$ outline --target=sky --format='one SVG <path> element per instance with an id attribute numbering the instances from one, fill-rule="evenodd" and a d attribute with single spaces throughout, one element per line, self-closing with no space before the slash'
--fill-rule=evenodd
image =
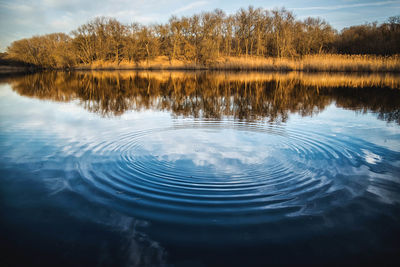
<path id="1" fill-rule="evenodd" d="M 400 15 L 400 0 L 328 0 L 324 1 L 310 0 L 297 1 L 293 0 L 249 0 L 245 1 L 237 0 L 117 0 L 6 0 L 0 0 L 0 51 L 5 51 L 12 41 L 37 35 L 58 32 L 69 33 L 81 25 L 98 16 L 114 17 L 123 23 L 139 22 L 143 24 L 164 23 L 173 15 L 180 16 L 188 16 L 205 11 L 211 11 L 218 8 L 229 14 L 235 13 L 241 7 L 246 8 L 250 5 L 267 9 L 279 8 L 284 7 L 294 13 L 299 20 L 309 16 L 322 18 L 329 22 L 334 28 L 340 30 L 346 27 L 375 21 L 382 22 L 391 16 Z"/>

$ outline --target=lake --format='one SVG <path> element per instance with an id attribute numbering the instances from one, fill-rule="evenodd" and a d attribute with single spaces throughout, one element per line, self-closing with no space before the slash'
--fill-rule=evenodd
<path id="1" fill-rule="evenodd" d="M 241 266 L 276 264 L 374 263 L 378 264 L 399 262 L 400 241 L 400 78 L 393 74 L 218 72 L 161 72 L 104 71 L 100 72 L 48 72 L 0 77 L 0 237 L 2 265 L 131 266 Z"/>

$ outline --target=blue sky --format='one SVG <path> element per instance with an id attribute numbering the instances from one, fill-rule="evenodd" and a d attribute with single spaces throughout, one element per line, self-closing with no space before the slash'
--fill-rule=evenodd
<path id="1" fill-rule="evenodd" d="M 294 12 L 297 18 L 301 19 L 309 16 L 320 17 L 326 20 L 335 28 L 340 30 L 344 27 L 375 21 L 382 22 L 391 16 L 400 15 L 400 0 L 345 0 L 327 1 L 305 0 L 301 1 L 289 0 L 272 0 L 268 1 L 262 0 L 243 1 L 237 0 L 194 0 L 190 1 L 176 0 L 98 0 L 94 1 L 84 0 L 0 0 L 0 50 L 4 51 L 12 41 L 35 35 L 56 32 L 63 32 L 68 33 L 80 25 L 97 16 L 103 16 L 116 17 L 120 22 L 129 23 L 134 21 L 146 24 L 166 22 L 171 15 L 187 16 L 204 11 L 210 11 L 219 8 L 230 14 L 242 7 L 252 6 L 270 9 L 284 7 Z"/>

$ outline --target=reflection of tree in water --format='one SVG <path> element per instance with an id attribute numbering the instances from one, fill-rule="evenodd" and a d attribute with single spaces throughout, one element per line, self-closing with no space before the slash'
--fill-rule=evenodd
<path id="1" fill-rule="evenodd" d="M 230 74 L 201 72 L 197 73 L 117 72 L 76 72 L 72 73 L 56 72 L 31 74 L 12 79 L 12 88 L 22 95 L 57 101 L 70 101 L 75 99 L 79 100 L 86 109 L 106 116 L 123 114 L 126 110 L 139 110 L 150 109 L 170 111 L 177 116 L 201 118 L 220 118 L 224 116 L 229 116 L 237 119 L 251 121 L 256 120 L 285 121 L 290 113 L 297 113 L 303 116 L 310 116 L 322 110 L 334 101 L 338 106 L 353 110 L 365 112 L 369 111 L 378 113 L 378 117 L 383 120 L 400 122 L 400 91 L 396 89 L 389 89 L 390 85 L 398 86 L 399 81 L 375 76 L 365 78 L 357 76 L 347 79 L 325 74 L 254 74 L 250 73 Z"/>
<path id="2" fill-rule="evenodd" d="M 392 89 L 374 87 L 364 88 L 354 88 L 350 90 L 344 87 L 340 87 L 333 90 L 326 90 L 329 95 L 335 100 L 337 106 L 356 111 L 359 111 L 364 113 L 371 112 L 378 114 L 378 118 L 390 122 L 396 122 L 400 124 L 400 90 L 398 89 L 390 90 Z"/>

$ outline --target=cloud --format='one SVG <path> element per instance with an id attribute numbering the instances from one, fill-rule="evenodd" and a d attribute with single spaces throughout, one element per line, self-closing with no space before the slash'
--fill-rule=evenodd
<path id="1" fill-rule="evenodd" d="M 351 4 L 336 5 L 330 6 L 317 6 L 305 7 L 291 8 L 291 10 L 334 10 L 351 8 L 364 7 L 383 6 L 383 5 L 396 4 L 400 3 L 400 1 L 380 1 L 378 2 L 363 3 Z"/>
<path id="2" fill-rule="evenodd" d="M 136 156 L 146 156 L 151 155 L 160 161 L 167 161 L 171 163 L 190 162 L 195 166 L 199 168 L 210 168 L 216 172 L 220 173 L 241 174 L 245 169 L 249 170 L 249 166 L 260 165 L 265 164 L 274 152 L 275 148 L 270 145 L 269 141 L 274 140 L 278 137 L 262 134 L 253 133 L 250 139 L 248 133 L 227 129 L 223 130 L 195 129 L 189 129 L 156 133 L 151 135 L 151 141 L 143 140 L 141 147 L 141 152 L 136 151 Z"/>
<path id="3" fill-rule="evenodd" d="M 138 22 L 146 24 L 167 22 L 171 15 L 189 15 L 203 11 L 219 8 L 228 13 L 234 13 L 238 8 L 252 5 L 256 7 L 260 5 L 262 1 L 243 1 L 237 0 L 231 1 L 223 0 L 219 1 L 199 0 L 98 0 L 38 0 L 34 1 L 24 0 L 0 0 L 0 51 L 5 49 L 13 40 L 54 32 L 63 32 L 68 33 L 97 16 L 113 17 L 124 23 Z M 284 1 L 272 0 L 263 6 L 269 9 L 280 5 L 293 6 L 291 10 L 295 11 L 301 18 L 316 14 L 325 18 L 335 26 L 341 28 L 356 24 L 360 24 L 366 21 L 383 21 L 386 17 L 397 15 L 398 11 L 399 0 L 374 1 L 357 3 L 346 1 L 333 2 L 315 1 L 307 1 L 301 4 L 297 1 Z M 359 8 L 355 14 L 341 11 L 355 11 L 355 8 Z"/>
<path id="4" fill-rule="evenodd" d="M 102 0 L 93 1 L 85 0 L 71 0 L 67 1 L 57 0 L 40 0 L 36 1 L 16 0 L 1 0 L 0 5 L 0 51 L 4 51 L 13 41 L 24 38 L 28 38 L 35 35 L 40 35 L 55 32 L 63 32 L 68 33 L 97 16 L 101 16 L 114 17 L 123 23 L 139 22 L 144 24 L 155 23 L 160 23 L 166 21 L 176 6 L 182 6 L 182 0 L 171 0 L 169 5 L 167 0 L 150 0 L 146 1 L 142 0 L 116 0 L 112 1 Z"/>
<path id="5" fill-rule="evenodd" d="M 191 10 L 198 7 L 203 6 L 209 3 L 206 1 L 196 1 L 198 2 L 194 2 L 180 8 L 177 9 L 172 13 L 176 14 L 181 13 L 185 11 Z"/>

